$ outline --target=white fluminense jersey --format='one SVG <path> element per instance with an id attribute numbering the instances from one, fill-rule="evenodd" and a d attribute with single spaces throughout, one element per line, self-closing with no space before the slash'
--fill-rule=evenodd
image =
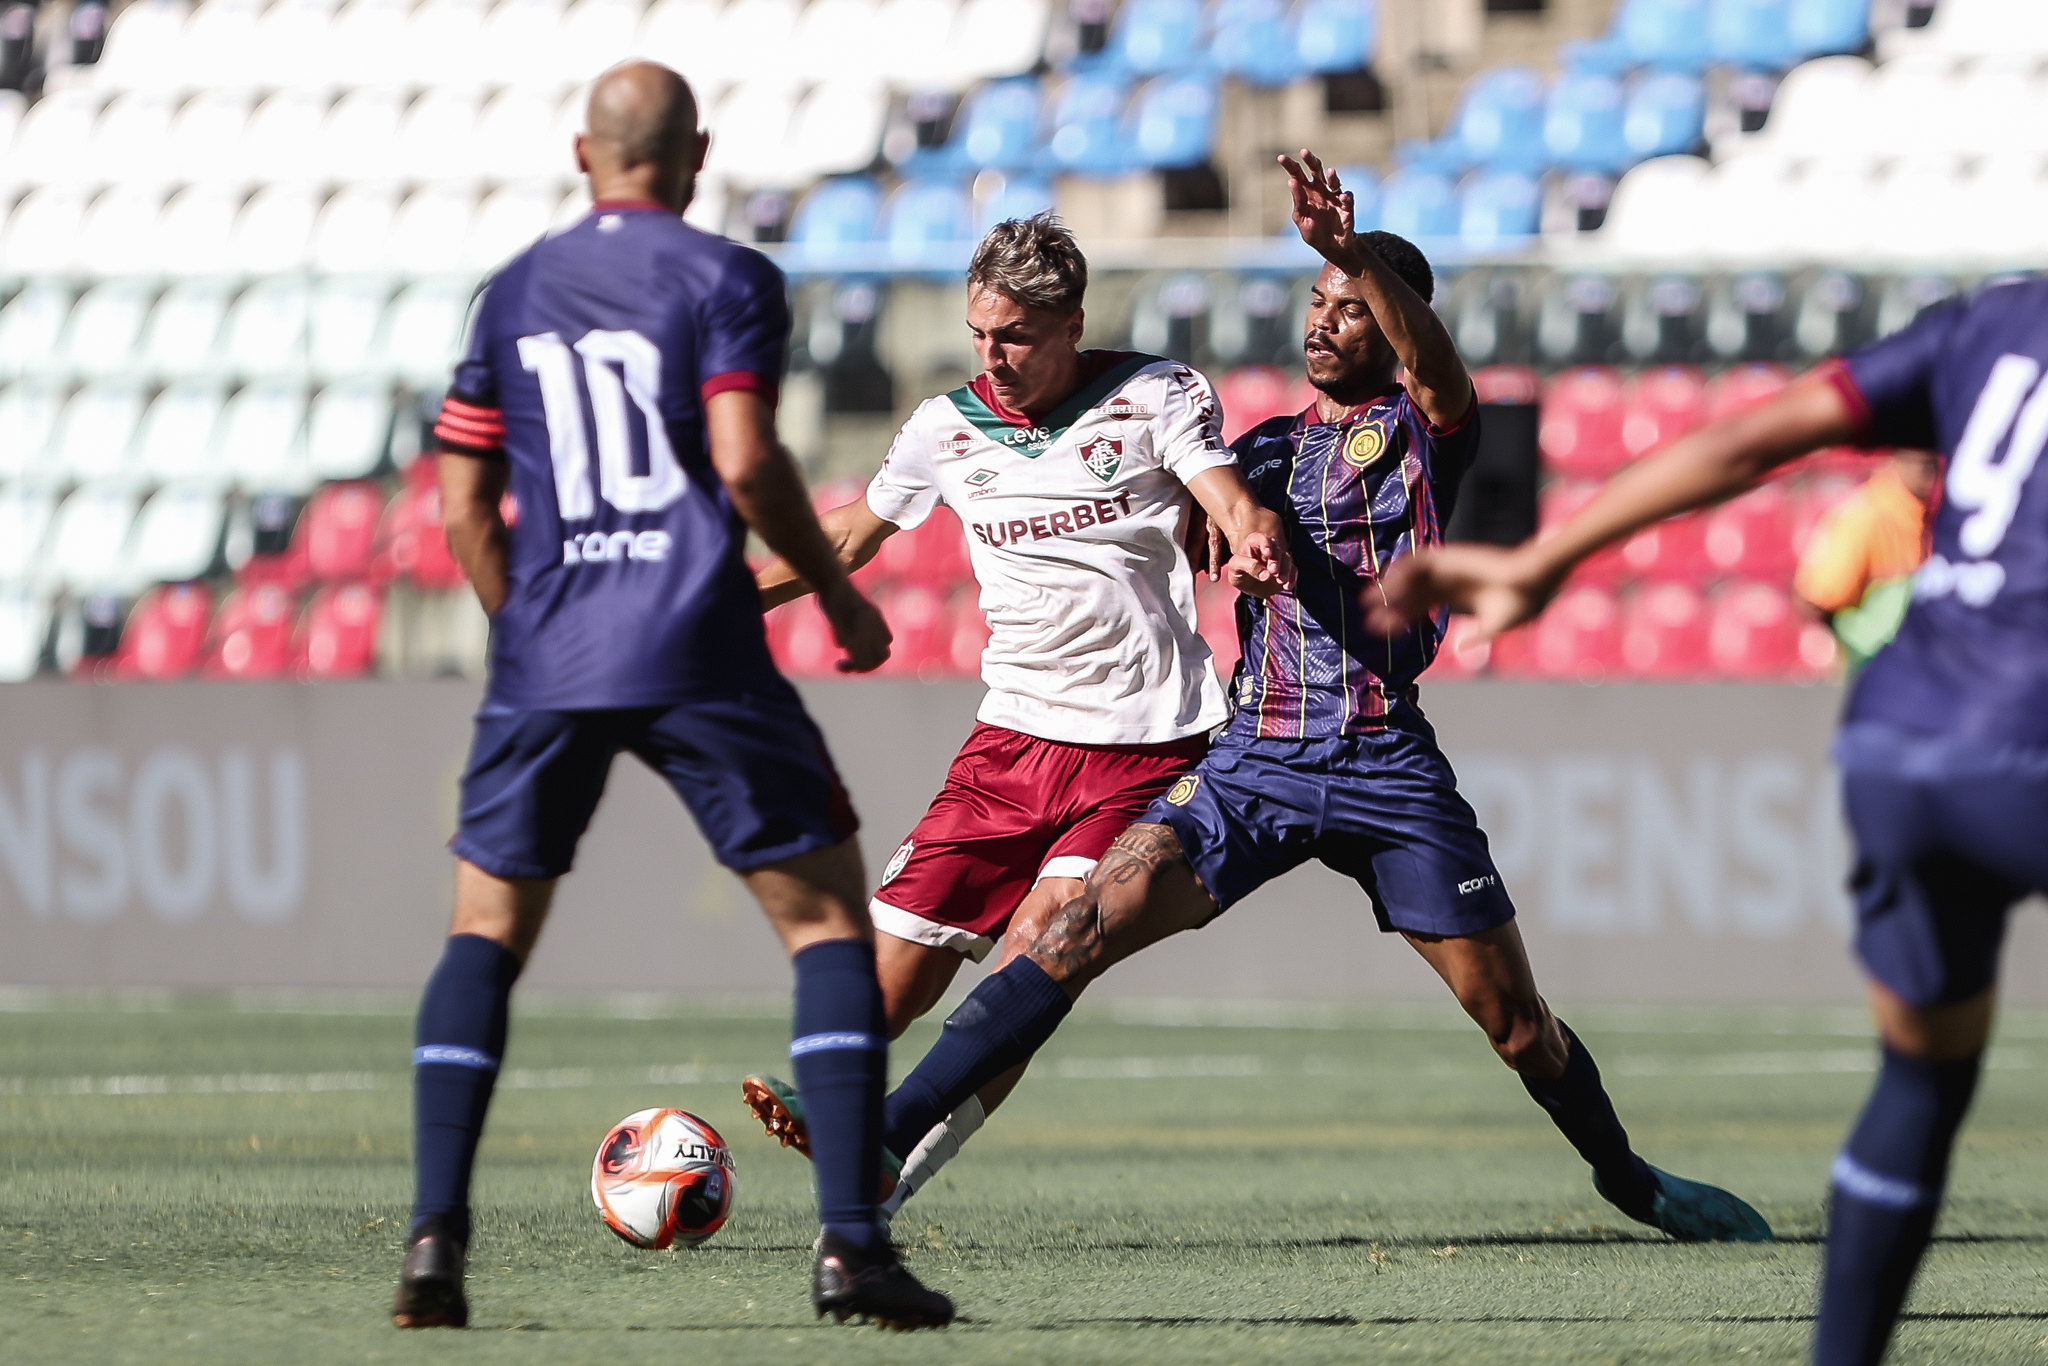
<path id="1" fill-rule="evenodd" d="M 988 693 L 979 720 L 1052 741 L 1086 744 L 1159 744 L 1211 729 L 1226 717 L 1225 699 L 1196 624 L 1194 575 L 1181 542 L 1194 504 L 1185 484 L 1207 469 L 1235 464 L 1220 435 L 1220 411 L 1206 379 L 1178 362 L 1129 353 L 1089 352 L 1083 355 L 1085 382 L 1075 395 L 1030 426 L 999 416 L 981 381 L 923 403 L 905 423 L 865 497 L 874 514 L 905 529 L 917 527 L 941 500 L 961 518 L 991 635 L 981 666 Z"/>

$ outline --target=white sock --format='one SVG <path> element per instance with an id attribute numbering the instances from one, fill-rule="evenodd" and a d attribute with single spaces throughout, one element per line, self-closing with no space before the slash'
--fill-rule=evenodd
<path id="1" fill-rule="evenodd" d="M 961 1147 L 985 1123 L 986 1111 L 976 1095 L 965 1101 L 939 1124 L 934 1126 L 906 1158 L 895 1189 L 879 1208 L 884 1219 L 892 1219 L 906 1201 L 934 1175 L 957 1155 Z"/>

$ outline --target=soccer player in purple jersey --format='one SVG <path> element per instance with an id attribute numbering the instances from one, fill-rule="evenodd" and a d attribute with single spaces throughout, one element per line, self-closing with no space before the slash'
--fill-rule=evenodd
<path id="1" fill-rule="evenodd" d="M 1441 619 L 1386 638 L 1368 630 L 1360 594 L 1373 592 L 1387 566 L 1435 542 L 1474 451 L 1479 410 L 1471 379 L 1429 301 L 1435 284 L 1426 259 L 1391 233 L 1354 234 L 1342 185 L 1305 151 L 1306 168 L 1288 159 L 1298 230 L 1329 262 L 1314 284 L 1305 339 L 1307 374 L 1320 394 L 1311 410 L 1265 422 L 1233 443 L 1238 463 L 1263 506 L 1280 510 L 1298 580 L 1289 592 L 1232 559 L 1244 650 L 1228 723 L 1208 755 L 1130 827 L 1024 949 L 970 993 L 932 1049 L 889 1098 L 884 1140 L 892 1154 L 906 1154 L 959 1104 L 1042 1045 L 1087 985 L 1118 961 L 1169 935 L 1206 924 L 1261 885 L 1314 858 L 1356 879 L 1371 901 L 1381 930 L 1401 933 L 1439 974 L 1528 1090 L 1592 1167 L 1597 1190 L 1627 1214 L 1681 1239 L 1758 1241 L 1772 1236 L 1762 1217 L 1732 1194 L 1654 1169 L 1632 1150 L 1588 1051 L 1541 998 L 1489 848 L 1417 703 L 1415 681 L 1441 643 Z"/>
<path id="2" fill-rule="evenodd" d="M 1623 471 L 1550 538 L 1507 551 L 1455 546 L 1413 557 L 1389 577 L 1376 623 L 1397 633 L 1447 607 L 1474 613 L 1483 634 L 1498 633 L 1539 614 L 1575 564 L 1649 523 L 1741 493 L 1780 465 L 1818 448 L 1844 444 L 1937 449 L 1946 461 L 1929 560 L 1914 578 L 1912 603 L 1897 635 L 1855 679 L 1835 751 L 1857 852 L 1851 882 L 1858 908 L 1857 951 L 1866 969 L 1883 1053 L 1877 1082 L 1833 1169 L 1831 1217 L 1813 1359 L 1817 1366 L 1865 1366 L 1882 1358 L 1938 1213 L 1952 1147 L 1977 1083 L 1993 1017 L 1998 960 L 2010 908 L 2027 894 L 2048 892 L 2048 475 L 2038 464 L 2048 433 L 2048 280 L 2032 278 L 1928 311 L 1902 332 L 1809 374 L 1761 407 L 1700 429 Z"/>
<path id="3" fill-rule="evenodd" d="M 743 541 L 749 526 L 816 586 L 850 671 L 868 671 L 888 658 L 888 627 L 848 579 L 812 511 L 800 474 L 775 437 L 774 406 L 791 324 L 782 276 L 761 254 L 681 222 L 707 143 L 688 84 L 667 67 L 632 61 L 597 80 L 576 150 L 595 202 L 585 218 L 523 251 L 488 282 L 437 428 L 448 540 L 493 620 L 489 680 L 461 790 L 451 936 L 421 1000 L 415 1055 L 416 1201 L 393 1318 L 400 1327 L 465 1326 L 470 1171 L 507 1036 L 510 996 L 619 751 L 631 752 L 670 781 L 721 860 L 748 884 L 791 955 L 795 976 L 793 1072 L 813 1122 L 822 1234 L 812 1280 L 816 1312 L 869 1315 L 902 1328 L 949 1322 L 951 1302 L 919 1284 L 895 1257 L 875 1208 L 887 1041 L 854 814 L 817 729 L 771 661 Z M 522 515 L 509 529 L 497 511 L 509 485 Z"/>

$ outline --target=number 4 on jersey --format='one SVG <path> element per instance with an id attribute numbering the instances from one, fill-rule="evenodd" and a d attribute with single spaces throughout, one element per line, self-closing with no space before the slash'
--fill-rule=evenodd
<path id="1" fill-rule="evenodd" d="M 1965 554 L 1981 559 L 1994 553 L 2005 538 L 2016 513 L 2025 486 L 2048 439 L 2048 383 L 2040 382 L 2043 367 L 2036 361 L 2023 355 L 2005 354 L 1994 365 L 1953 454 L 1946 483 L 1947 498 L 1957 507 L 1970 513 L 1959 528 L 1958 543 Z"/>
<path id="2" fill-rule="evenodd" d="M 553 331 L 518 339 L 517 348 L 522 367 L 536 377 L 543 401 L 559 515 L 564 522 L 591 518 L 595 511 L 589 476 L 591 437 L 597 450 L 598 492 L 609 506 L 623 513 L 659 512 L 681 497 L 688 483 L 676 458 L 660 411 L 661 357 L 656 345 L 635 331 L 592 330 L 570 347 Z M 647 473 L 634 474 L 629 398 L 644 425 Z M 585 422 L 585 394 L 591 423 Z"/>

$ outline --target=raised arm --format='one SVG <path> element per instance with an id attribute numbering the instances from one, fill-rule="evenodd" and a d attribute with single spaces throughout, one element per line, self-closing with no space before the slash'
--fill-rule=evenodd
<path id="1" fill-rule="evenodd" d="M 1376 321 L 1406 371 L 1408 393 L 1431 424 L 1442 430 L 1459 425 L 1477 401 L 1470 376 L 1447 329 L 1430 304 L 1383 262 L 1353 226 L 1353 200 L 1334 169 L 1326 169 L 1313 153 L 1303 148 L 1300 164 L 1283 154 L 1278 160 L 1289 176 L 1295 225 L 1306 243 L 1348 276 L 1357 280 Z"/>
<path id="2" fill-rule="evenodd" d="M 1385 602 L 1368 602 L 1373 627 L 1391 633 L 1443 606 L 1474 614 L 1482 637 L 1497 634 L 1534 617 L 1556 592 L 1572 569 L 1593 553 L 1659 520 L 1730 497 L 1758 483 L 1771 469 L 1813 450 L 1853 440 L 1862 417 L 1830 377 L 1815 371 L 1756 408 L 1725 418 L 1680 438 L 1617 474 L 1574 516 L 1550 534 L 1509 550 L 1457 544 L 1421 551 L 1392 564 L 1384 582 Z"/>
<path id="3" fill-rule="evenodd" d="M 438 461 L 444 535 L 453 556 L 462 567 L 487 614 L 495 615 L 508 597 L 508 529 L 500 510 L 508 479 L 508 468 L 502 456 L 486 457 L 444 448 Z"/>
<path id="4" fill-rule="evenodd" d="M 1226 570 L 1233 588 L 1263 598 L 1294 586 L 1296 571 L 1286 545 L 1282 519 L 1259 503 L 1236 465 L 1212 467 L 1195 475 L 1187 485 L 1212 524 L 1221 531 L 1233 553 Z"/>
<path id="5" fill-rule="evenodd" d="M 875 514 L 863 498 L 830 510 L 819 516 L 819 524 L 845 572 L 851 574 L 872 560 L 884 541 L 900 528 Z M 784 558 L 777 558 L 756 575 L 765 611 L 813 592 L 811 584 Z"/>
<path id="6" fill-rule="evenodd" d="M 752 389 L 733 389 L 713 395 L 706 404 L 711 460 L 741 517 L 798 576 L 818 591 L 821 605 L 847 658 L 837 665 L 843 672 L 868 672 L 888 660 L 891 635 L 881 615 L 850 581 L 836 546 L 821 527 L 796 464 L 774 434 L 773 410 L 765 397 Z"/>

